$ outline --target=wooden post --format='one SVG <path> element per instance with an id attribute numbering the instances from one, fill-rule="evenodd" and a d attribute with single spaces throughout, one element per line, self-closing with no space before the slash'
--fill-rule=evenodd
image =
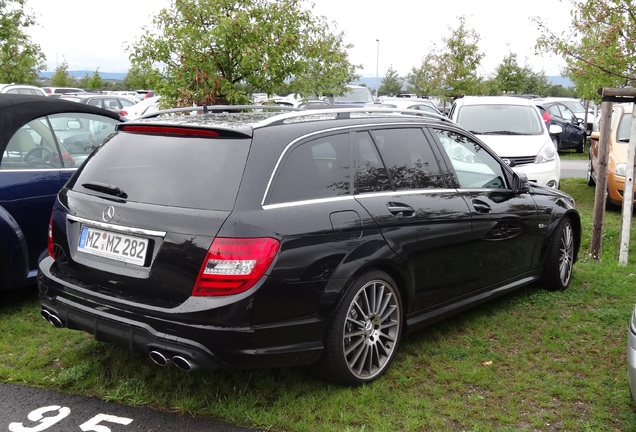
<path id="1" fill-rule="evenodd" d="M 593 224 L 590 253 L 593 259 L 600 261 L 602 253 L 602 234 L 607 186 L 607 168 L 609 156 L 607 149 L 610 136 L 611 116 L 613 103 L 603 101 L 601 108 L 601 116 L 599 132 L 600 134 L 597 159 L 598 163 L 596 174 L 596 182 L 595 197 L 593 215 Z M 606 89 L 602 89 L 604 94 Z"/>
<path id="2" fill-rule="evenodd" d="M 627 154 L 627 164 L 625 178 L 625 184 L 623 194 L 622 216 L 621 227 L 619 257 L 619 265 L 626 266 L 628 262 L 628 256 L 630 240 L 630 233 L 632 217 L 632 211 L 634 195 L 634 166 L 636 162 L 635 156 L 636 152 L 636 109 L 632 110 L 632 119 L 629 144 Z"/>
<path id="3" fill-rule="evenodd" d="M 593 227 L 590 254 L 595 260 L 600 260 L 602 253 L 602 231 L 604 219 L 604 208 L 607 190 L 608 143 L 610 138 L 612 101 L 636 103 L 636 90 L 632 88 L 604 88 L 599 90 L 603 100 L 601 112 L 600 135 L 598 154 L 598 167 L 593 218 Z M 628 256 L 634 192 L 634 170 L 636 163 L 636 109 L 632 114 L 632 123 L 628 148 L 626 174 L 623 195 L 619 259 L 619 265 L 626 265 Z"/>

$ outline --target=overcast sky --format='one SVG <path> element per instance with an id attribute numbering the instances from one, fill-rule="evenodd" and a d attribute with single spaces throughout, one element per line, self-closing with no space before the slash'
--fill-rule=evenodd
<path id="1" fill-rule="evenodd" d="M 520 66 L 530 65 L 536 73 L 542 71 L 548 76 L 559 75 L 564 63 L 560 58 L 547 55 L 535 56 L 534 45 L 541 33 L 531 18 L 538 16 L 556 33 L 569 29 L 571 4 L 568 0 L 433 0 L 315 0 L 314 14 L 325 16 L 332 24 L 332 30 L 344 31 L 346 42 L 355 45 L 350 51 L 350 62 L 363 66 L 359 73 L 366 77 L 384 76 L 390 66 L 402 76 L 421 64 L 423 56 L 434 46 L 443 47 L 443 38 L 459 25 L 458 16 L 465 16 L 467 27 L 476 31 L 480 37 L 479 48 L 485 54 L 480 72 L 483 76 L 491 75 L 509 52 L 517 53 Z M 39 44 L 47 58 L 47 71 L 54 71 L 57 65 L 67 62 L 70 70 L 78 70 L 126 73 L 130 65 L 124 47 L 137 40 L 142 33 L 142 26 L 149 25 L 159 10 L 170 5 L 171 0 L 109 0 L 105 2 L 92 0 L 26 0 L 27 7 L 35 17 L 38 26 L 28 31 L 34 43 Z"/>

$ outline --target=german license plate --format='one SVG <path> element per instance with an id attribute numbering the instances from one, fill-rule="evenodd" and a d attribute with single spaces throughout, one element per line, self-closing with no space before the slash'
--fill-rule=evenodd
<path id="1" fill-rule="evenodd" d="M 81 252 L 91 254 L 131 264 L 142 266 L 144 265 L 148 246 L 148 239 L 121 234 L 102 230 L 91 227 L 82 226 L 78 249 Z"/>

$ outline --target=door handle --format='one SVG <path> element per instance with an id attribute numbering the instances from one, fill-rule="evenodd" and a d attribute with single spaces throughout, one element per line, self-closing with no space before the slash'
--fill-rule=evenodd
<path id="1" fill-rule="evenodd" d="M 486 214 L 491 213 L 492 210 L 490 206 L 486 203 L 480 200 L 473 200 L 472 202 L 473 206 L 476 212 L 479 213 Z"/>
<path id="2" fill-rule="evenodd" d="M 401 203 L 393 202 L 388 202 L 387 207 L 390 213 L 397 216 L 401 214 L 401 215 L 406 216 L 411 216 L 416 212 L 411 206 Z"/>

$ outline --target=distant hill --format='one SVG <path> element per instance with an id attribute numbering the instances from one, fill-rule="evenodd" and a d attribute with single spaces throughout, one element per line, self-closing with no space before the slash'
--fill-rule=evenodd
<path id="1" fill-rule="evenodd" d="M 109 80 L 123 80 L 128 73 L 119 73 L 103 72 L 99 71 L 98 73 L 102 79 Z M 86 76 L 92 77 L 94 72 L 95 71 L 77 70 L 72 71 L 68 71 L 69 75 L 75 78 L 80 79 Z M 49 79 L 56 73 L 53 71 L 48 71 L 46 72 L 41 72 L 39 75 L 40 78 Z"/>
<path id="2" fill-rule="evenodd" d="M 573 87 L 573 83 L 567 77 L 557 76 L 546 76 L 548 83 L 554 85 L 560 85 L 565 88 Z M 99 74 L 103 80 L 123 80 L 127 73 L 101 72 L 100 70 Z M 378 79 L 375 77 L 363 77 L 353 84 L 363 85 L 375 89 L 378 83 Z M 75 70 L 67 72 L 71 75 L 79 80 L 87 75 L 91 77 L 95 71 Z M 49 71 L 47 72 L 43 72 L 39 74 L 40 78 L 50 79 L 54 74 L 56 72 Z M 383 78 L 382 76 L 379 79 L 380 85 Z"/>

